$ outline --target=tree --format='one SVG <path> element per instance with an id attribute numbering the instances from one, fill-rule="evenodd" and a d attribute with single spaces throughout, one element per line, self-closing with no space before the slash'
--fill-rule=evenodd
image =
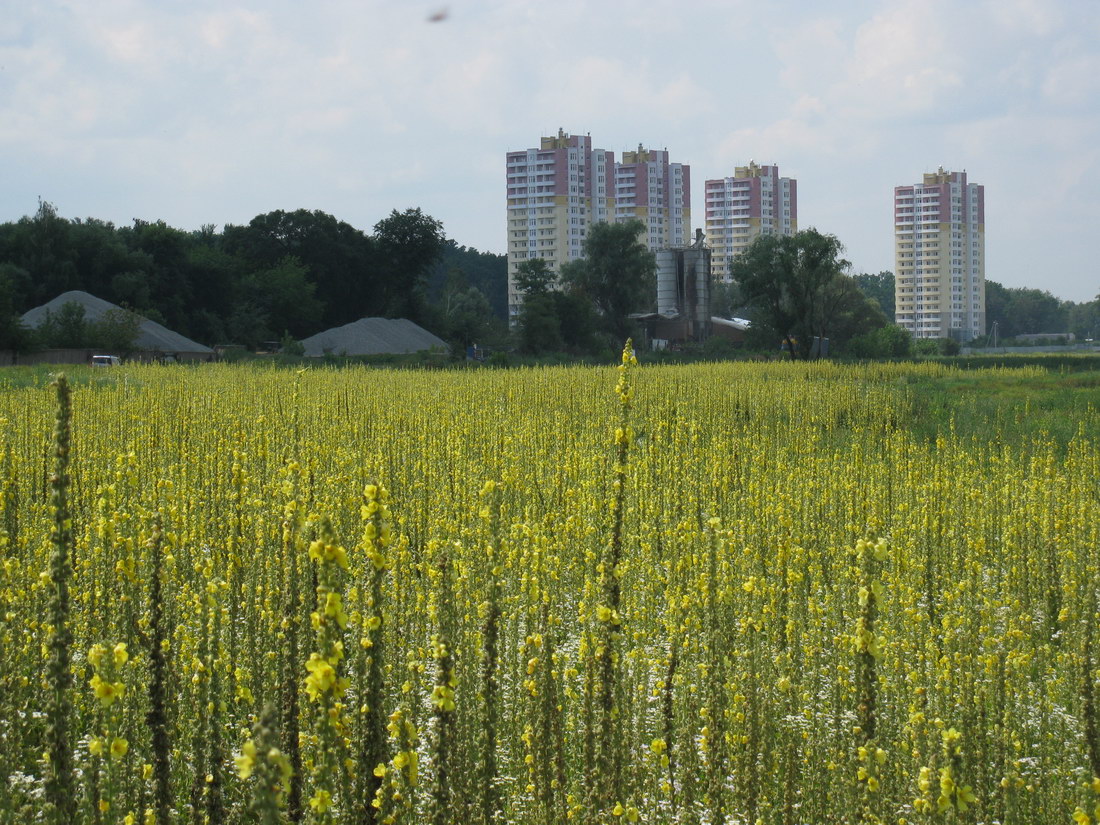
<path id="1" fill-rule="evenodd" d="M 711 311 L 713 315 L 728 318 L 735 317 L 744 304 L 738 286 L 731 282 L 717 282 L 712 285 L 711 292 Z"/>
<path id="2" fill-rule="evenodd" d="M 375 242 L 361 231 L 323 212 L 300 209 L 290 213 L 279 210 L 255 217 L 247 226 L 227 226 L 224 231 L 222 247 L 242 272 L 253 272 L 271 269 L 288 256 L 293 256 L 305 266 L 310 280 L 316 285 L 315 295 L 322 305 L 322 323 L 329 325 L 344 324 L 368 315 L 385 315 L 385 298 L 381 294 L 384 277 Z M 246 313 L 239 305 L 226 310 L 229 317 L 238 319 L 229 326 L 232 331 L 255 326 L 245 322 Z"/>
<path id="3" fill-rule="evenodd" d="M 1073 305 L 1068 302 L 1064 303 L 1047 291 L 1029 288 L 1006 287 L 994 281 L 986 280 L 986 324 L 989 329 L 994 321 L 998 323 L 1000 339 L 1005 339 L 1025 334 L 1056 333 L 1069 331 Z"/>
<path id="4" fill-rule="evenodd" d="M 848 341 L 857 336 L 885 327 L 889 321 L 876 300 L 868 297 L 860 289 L 854 278 L 841 273 L 823 289 L 819 312 L 820 318 L 815 333 L 829 339 L 830 351 L 838 347 L 843 348 Z"/>
<path id="5" fill-rule="evenodd" d="M 825 338 L 852 292 L 836 283 L 849 264 L 839 257 L 844 248 L 836 237 L 810 229 L 791 236 L 761 235 L 754 239 L 745 252 L 731 261 L 731 274 L 747 303 L 755 308 L 753 322 L 765 330 L 769 330 L 784 341 L 793 358 L 809 359 L 815 337 Z"/>
<path id="6" fill-rule="evenodd" d="M 517 287 L 525 294 L 517 324 L 521 350 L 532 354 L 566 351 L 580 354 L 593 351 L 596 347 L 595 337 L 597 322 L 593 303 L 586 293 L 574 286 L 583 276 L 585 265 L 584 260 L 576 260 L 563 265 L 558 278 L 542 258 L 533 258 L 523 262 L 517 269 L 515 279 Z M 556 279 L 565 284 L 566 290 L 555 289 Z"/>
<path id="7" fill-rule="evenodd" d="M 892 322 L 895 317 L 895 278 L 893 273 L 889 271 L 881 271 L 875 274 L 861 273 L 853 276 L 858 287 L 866 296 L 876 301 L 886 318 Z"/>
<path id="8" fill-rule="evenodd" d="M 254 305 L 262 312 L 266 326 L 265 339 L 272 340 L 283 330 L 301 338 L 316 332 L 322 311 L 322 306 L 315 296 L 315 286 L 309 279 L 306 267 L 294 256 L 286 256 L 274 266 L 247 276 L 242 283 L 245 300 Z"/>
<path id="9" fill-rule="evenodd" d="M 425 287 L 429 270 L 442 253 L 445 238 L 441 222 L 424 214 L 418 207 L 400 213 L 396 210 L 374 226 L 374 238 L 384 275 L 376 287 L 380 292 L 384 314 L 388 317 L 404 317 L 414 321 L 420 321 L 424 315 Z"/>
<path id="10" fill-rule="evenodd" d="M 429 271 L 426 287 L 427 300 L 433 305 L 438 304 L 449 287 L 452 273 L 456 269 L 462 272 L 466 281 L 465 286 L 475 287 L 484 294 L 489 301 L 494 315 L 501 321 L 506 321 L 508 316 L 508 268 L 506 255 L 479 251 L 475 248 L 458 245 L 454 240 L 447 239 L 444 244 L 441 256 Z"/>
<path id="11" fill-rule="evenodd" d="M 87 324 L 87 345 L 124 356 L 130 355 L 136 347 L 142 321 L 141 316 L 125 308 L 113 308 L 106 311 L 98 320 Z"/>
<path id="12" fill-rule="evenodd" d="M 913 343 L 912 336 L 905 328 L 894 324 L 889 324 L 880 328 L 866 332 L 851 339 L 845 349 L 846 353 L 859 358 L 903 358 L 911 354 Z"/>
<path id="13" fill-rule="evenodd" d="M 0 350 L 8 350 L 23 351 L 30 346 L 30 331 L 25 326 L 16 310 L 17 302 L 17 283 L 20 278 L 21 270 L 11 265 L 0 264 Z"/>
<path id="14" fill-rule="evenodd" d="M 618 342 L 631 336 L 633 326 L 628 316 L 632 313 L 651 307 L 655 300 L 655 285 L 656 262 L 654 256 L 639 239 L 646 227 L 639 221 L 633 220 L 623 223 L 595 223 L 589 229 L 583 245 L 584 258 L 561 268 L 559 280 L 567 291 L 576 291 L 588 297 L 602 318 L 607 329 Z"/>
<path id="15" fill-rule="evenodd" d="M 48 348 L 79 348 L 89 346 L 88 322 L 85 317 L 85 307 L 74 301 L 68 301 L 59 308 L 56 313 L 48 309 L 42 322 L 38 327 L 38 336 L 43 345 Z"/>
<path id="16" fill-rule="evenodd" d="M 529 258 L 518 265 L 514 279 L 517 289 L 529 296 L 549 293 L 555 284 L 556 277 L 544 258 Z"/>
<path id="17" fill-rule="evenodd" d="M 1100 294 L 1096 299 L 1090 302 L 1073 304 L 1069 312 L 1069 329 L 1080 339 L 1091 339 L 1095 340 L 1100 333 Z"/>

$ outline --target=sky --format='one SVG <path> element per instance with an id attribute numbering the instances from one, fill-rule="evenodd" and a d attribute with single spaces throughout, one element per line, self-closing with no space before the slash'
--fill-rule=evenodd
<path id="1" fill-rule="evenodd" d="M 272 210 L 319 209 L 366 231 L 392 211 L 415 207 L 442 221 L 446 235 L 462 245 L 502 254 L 506 248 L 506 151 L 538 146 L 541 135 L 591 134 L 594 146 L 619 153 L 644 144 L 692 167 L 692 227 L 704 226 L 703 181 L 730 175 L 746 162 L 773 163 L 798 182 L 799 224 L 838 236 L 855 273 L 893 270 L 893 190 L 943 166 L 985 186 L 987 278 L 1008 286 L 1042 288 L 1065 300 L 1088 301 L 1100 294 L 1100 271 L 1093 245 L 1100 213 L 1100 2 L 1085 0 L 603 0 L 431 0 L 262 0 L 0 0 L 0 222 L 35 213 L 40 197 L 68 218 L 96 218 L 127 226 L 135 217 L 186 229 L 243 223 Z"/>

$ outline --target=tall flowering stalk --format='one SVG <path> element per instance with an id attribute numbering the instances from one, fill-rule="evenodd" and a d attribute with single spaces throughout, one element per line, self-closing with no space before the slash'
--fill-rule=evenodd
<path id="1" fill-rule="evenodd" d="M 453 647 L 454 623 L 452 571 L 446 552 L 442 552 L 432 574 L 438 586 L 432 590 L 438 594 L 434 604 L 436 631 L 432 639 L 432 653 L 436 666 L 435 682 L 432 693 L 434 738 L 432 742 L 432 782 L 430 792 L 430 822 L 434 825 L 445 825 L 452 821 L 453 812 L 452 801 L 453 794 L 451 773 L 456 735 L 456 694 L 455 657 Z"/>
<path id="2" fill-rule="evenodd" d="M 479 788 L 481 822 L 487 825 L 495 821 L 501 806 L 497 772 L 497 743 L 499 719 L 499 643 L 501 612 L 501 572 L 500 511 L 501 491 L 499 483 L 490 480 L 485 483 L 480 494 L 480 516 L 487 524 L 489 537 L 486 549 L 489 580 L 487 598 L 480 607 L 483 615 L 481 694 L 484 712 L 481 740 Z"/>
<path id="3" fill-rule="evenodd" d="M 887 559 L 887 545 L 884 538 L 873 543 L 862 539 L 857 542 L 855 550 L 862 573 L 858 597 L 860 612 L 856 622 L 853 644 L 856 655 L 857 702 L 857 781 L 860 794 L 860 822 L 876 823 L 881 821 L 875 813 L 875 800 L 880 791 L 879 770 L 886 760 L 887 752 L 876 744 L 878 679 L 877 665 L 882 656 L 883 639 L 877 632 L 876 623 L 878 607 L 883 595 L 883 587 L 877 576 L 879 566 Z"/>
<path id="4" fill-rule="evenodd" d="M 305 691 L 316 707 L 315 726 L 317 741 L 313 772 L 313 793 L 309 801 L 309 814 L 312 824 L 339 822 L 351 797 L 345 756 L 345 738 L 348 732 L 342 699 L 349 685 L 348 679 L 340 675 L 340 668 L 344 655 L 343 632 L 349 624 L 342 597 L 342 579 L 349 566 L 346 549 L 337 542 L 330 522 L 326 518 L 321 524 L 319 537 L 310 544 L 309 556 L 317 568 L 317 608 L 311 615 L 311 623 L 316 632 L 316 650 L 312 652 L 306 666 Z"/>
<path id="5" fill-rule="evenodd" d="M 284 821 L 281 812 L 293 772 L 289 760 L 279 747 L 279 736 L 277 728 L 278 712 L 273 704 L 267 703 L 253 729 L 253 736 L 244 744 L 240 755 L 235 758 L 239 779 L 253 781 L 247 809 L 253 820 L 261 825 L 280 825 Z"/>
<path id="6" fill-rule="evenodd" d="M 291 769 L 287 791 L 287 815 L 290 822 L 297 823 L 302 819 L 302 761 L 300 738 L 300 698 L 299 657 L 302 644 L 302 599 L 299 560 L 305 547 L 303 535 L 304 517 L 297 496 L 301 467 L 297 462 L 289 461 L 284 468 L 281 487 L 284 497 L 282 531 L 282 556 L 287 560 L 283 585 L 282 613 L 280 639 L 283 643 L 280 679 L 280 728 L 282 748 Z M 295 398 L 299 384 L 295 382 Z"/>
<path id="7" fill-rule="evenodd" d="M 167 655 L 168 642 L 165 633 L 163 611 L 164 582 L 163 559 L 163 531 L 158 521 L 147 544 L 150 554 L 150 580 L 147 610 L 148 621 L 147 652 L 149 663 L 149 707 L 146 714 L 146 723 L 151 733 L 153 783 L 153 820 L 156 825 L 166 825 L 169 821 L 171 798 L 170 740 L 169 733 L 167 685 L 168 672 Z"/>
<path id="8" fill-rule="evenodd" d="M 68 498 L 70 453 L 71 392 L 65 376 L 60 374 L 52 385 L 56 388 L 57 406 L 52 448 L 54 463 L 49 482 L 52 525 L 50 538 L 52 549 L 49 566 L 50 594 L 48 610 L 47 677 L 49 688 L 46 698 L 47 742 L 46 799 L 50 820 L 65 825 L 75 820 L 75 792 L 73 782 L 73 750 L 70 733 L 70 721 L 72 713 L 72 678 L 70 660 L 72 633 L 70 626 L 70 585 L 73 569 L 73 527 Z"/>
<path id="9" fill-rule="evenodd" d="M 364 488 L 361 516 L 363 523 L 362 547 L 369 564 L 370 585 L 363 599 L 360 620 L 362 624 L 359 688 L 362 695 L 359 707 L 356 795 L 359 822 L 374 823 L 379 811 L 371 804 L 383 779 L 374 773 L 373 767 L 386 760 L 386 740 L 384 704 L 386 691 L 383 663 L 385 651 L 384 636 L 383 586 L 386 573 L 394 565 L 388 553 L 393 540 L 389 493 L 382 485 L 370 484 Z"/>
<path id="10" fill-rule="evenodd" d="M 88 684 L 97 702 L 97 724 L 88 746 L 92 760 L 90 767 L 96 799 L 92 800 L 98 814 L 106 813 L 117 805 L 117 788 L 120 762 L 129 750 L 129 741 L 122 735 L 123 713 L 119 701 L 125 694 L 124 667 L 130 659 L 126 643 L 119 643 L 110 650 L 102 644 L 93 644 L 86 657 L 94 673 Z M 97 781 L 101 775 L 104 779 L 103 786 Z"/>
<path id="11" fill-rule="evenodd" d="M 601 602 L 596 611 L 597 626 L 595 651 L 597 704 L 596 807 L 600 811 L 622 810 L 622 748 L 619 644 L 622 632 L 621 597 L 620 581 L 623 573 L 623 524 L 626 495 L 626 480 L 629 452 L 635 437 L 630 416 L 634 392 L 631 370 L 638 364 L 629 338 L 623 348 L 615 391 L 619 400 L 618 417 L 614 434 L 615 456 L 610 504 L 611 516 L 610 537 L 597 570 Z"/>

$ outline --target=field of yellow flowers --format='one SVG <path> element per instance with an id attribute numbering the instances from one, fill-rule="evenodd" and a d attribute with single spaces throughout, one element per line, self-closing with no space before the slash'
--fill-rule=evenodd
<path id="1" fill-rule="evenodd" d="M 1100 420 L 1085 391 L 1061 412 L 1066 438 L 1028 426 L 1029 400 L 990 412 L 959 402 L 967 420 L 930 408 L 920 388 L 959 377 L 944 365 L 728 364 L 639 368 L 628 355 L 619 367 L 420 372 L 363 368 L 282 370 L 226 365 L 81 370 L 51 385 L 0 384 L 0 823 L 660 823 L 1090 823 L 1100 818 L 1100 732 L 1097 711 L 1100 521 Z M 998 377 L 1026 385 L 1041 369 L 997 370 Z"/>

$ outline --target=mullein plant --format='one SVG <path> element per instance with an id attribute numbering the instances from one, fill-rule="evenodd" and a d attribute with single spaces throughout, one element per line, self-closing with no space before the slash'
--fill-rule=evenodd
<path id="1" fill-rule="evenodd" d="M 94 673 L 87 684 L 96 702 L 96 724 L 88 739 L 88 749 L 90 760 L 88 767 L 89 783 L 93 798 L 89 800 L 96 821 L 115 821 L 123 802 L 119 799 L 121 763 L 129 751 L 129 740 L 124 736 L 123 725 L 124 718 L 122 700 L 127 691 L 124 675 L 130 658 L 126 643 L 118 643 L 111 648 L 97 643 L 92 646 L 87 655 L 87 661 Z"/>
<path id="2" fill-rule="evenodd" d="M 1090 825 L 1094 822 L 1100 822 L 1100 729 L 1098 725 L 1096 701 L 1096 664 L 1093 657 L 1094 629 L 1097 619 L 1097 599 L 1095 583 L 1090 583 L 1084 624 L 1081 665 L 1081 691 L 1082 717 L 1086 750 L 1092 780 L 1088 783 L 1090 802 L 1078 807 L 1072 814 L 1076 825 Z"/>
<path id="3" fill-rule="evenodd" d="M 252 737 L 243 744 L 241 752 L 235 759 L 238 777 L 246 782 L 251 781 L 246 809 L 252 821 L 262 825 L 281 825 L 284 821 L 283 810 L 293 771 L 289 760 L 281 750 L 278 729 L 279 710 L 272 703 L 266 703 L 253 729 Z"/>
<path id="4" fill-rule="evenodd" d="M 153 825 L 168 825 L 171 807 L 171 770 L 170 757 L 171 747 L 167 690 L 169 671 L 168 655 L 170 644 L 164 625 L 164 591 L 165 577 L 162 527 L 159 520 L 153 526 L 147 545 L 149 560 L 148 576 L 149 588 L 146 613 L 148 625 L 146 636 L 149 675 L 148 704 L 145 721 L 150 733 L 152 754 L 153 806 Z"/>
<path id="5" fill-rule="evenodd" d="M 490 480 L 485 482 L 479 495 L 480 503 L 479 515 L 484 524 L 487 537 L 485 547 L 488 578 L 486 598 L 478 609 L 483 619 L 480 698 L 483 709 L 482 730 L 479 744 L 478 785 L 479 808 L 478 813 L 480 825 L 490 825 L 497 820 L 501 806 L 497 759 L 499 719 L 499 678 L 501 606 L 501 587 L 500 578 L 502 570 L 500 524 L 502 491 L 499 482 Z"/>
<path id="6" fill-rule="evenodd" d="M 457 709 L 455 639 L 454 592 L 452 567 L 446 551 L 437 545 L 434 549 L 432 566 L 428 570 L 434 584 L 432 588 L 436 630 L 431 641 L 431 648 L 435 669 L 435 680 L 431 697 L 433 736 L 430 743 L 432 776 L 429 792 L 429 810 L 428 821 L 433 825 L 448 825 L 454 813 L 454 779 L 452 775 L 457 732 L 455 714 Z"/>
<path id="7" fill-rule="evenodd" d="M 376 764 L 374 772 L 382 781 L 372 802 L 378 813 L 378 821 L 386 825 L 411 825 L 418 822 L 416 811 L 416 792 L 419 782 L 419 732 L 414 722 L 410 719 L 406 709 L 400 707 L 391 713 L 386 727 L 393 756 L 389 762 Z"/>
<path id="8" fill-rule="evenodd" d="M 357 732 L 356 819 L 365 825 L 377 821 L 378 810 L 371 804 L 383 780 L 374 774 L 373 767 L 386 761 L 385 702 L 386 697 L 385 656 L 385 613 L 383 599 L 386 574 L 393 568 L 392 549 L 394 537 L 389 506 L 390 496 L 384 486 L 369 483 L 364 489 L 361 516 L 363 527 L 360 549 L 369 578 L 369 585 L 361 589 L 361 601 L 358 619 L 361 626 L 358 683 L 360 701 L 357 716 Z"/>
<path id="9" fill-rule="evenodd" d="M 705 676 L 705 705 L 700 709 L 701 725 L 699 739 L 706 766 L 705 800 L 712 822 L 725 822 L 730 810 L 726 785 L 729 774 L 729 728 L 727 713 L 730 703 L 728 696 L 727 683 L 729 679 L 725 630 L 729 617 L 718 602 L 718 591 L 722 580 L 719 576 L 718 559 L 721 549 L 721 523 L 719 517 L 710 517 L 707 524 L 708 554 L 707 582 L 703 613 L 708 623 L 707 631 L 710 647 Z"/>
<path id="10" fill-rule="evenodd" d="M 609 508 L 611 517 L 610 533 L 597 569 L 600 603 L 595 610 L 596 626 L 593 636 L 595 644 L 596 742 L 593 807 L 592 814 L 598 816 L 625 808 L 623 802 L 623 738 L 621 722 L 622 706 L 620 646 L 623 620 L 620 583 L 624 567 L 623 554 L 627 475 L 630 451 L 635 435 L 631 419 L 631 410 L 635 393 L 633 371 L 638 367 L 631 340 L 627 339 L 622 352 L 615 391 L 618 401 L 613 441 L 615 447 Z"/>
<path id="11" fill-rule="evenodd" d="M 857 700 L 855 733 L 857 738 L 856 752 L 857 756 L 856 782 L 859 791 L 858 806 L 860 822 L 877 824 L 884 821 L 880 815 L 882 794 L 880 774 L 888 754 L 878 743 L 878 664 L 882 658 L 885 641 L 878 631 L 876 623 L 884 590 L 879 577 L 880 568 L 887 558 L 887 543 L 883 537 L 874 542 L 861 539 L 856 543 L 855 552 L 861 573 L 858 593 L 859 611 L 852 640 L 856 659 L 855 668 L 857 688 Z"/>
<path id="12" fill-rule="evenodd" d="M 343 700 L 350 681 L 341 674 L 344 655 L 344 632 L 349 622 L 343 601 L 343 579 L 349 565 L 346 548 L 339 544 L 329 519 L 322 519 L 318 537 L 310 544 L 308 552 L 317 572 L 316 607 L 310 618 L 316 634 L 316 647 L 306 664 L 305 691 L 314 708 L 316 746 L 312 775 L 312 791 L 308 805 L 308 820 L 315 825 L 331 825 L 346 817 L 352 800 L 348 769 L 347 738 L 349 730 Z"/>
<path id="13" fill-rule="evenodd" d="M 50 540 L 52 550 L 49 565 L 50 595 L 48 609 L 49 619 L 46 668 L 48 688 L 46 699 L 47 740 L 45 793 L 49 820 L 62 825 L 74 822 L 76 811 L 76 793 L 73 774 L 73 748 L 70 729 L 73 710 L 71 659 L 72 632 L 70 587 L 73 569 L 73 522 L 69 507 L 71 422 L 71 393 L 66 377 L 60 374 L 53 383 L 56 392 L 57 406 L 51 451 L 54 462 L 49 478 L 49 497 L 52 522 Z"/>
<path id="14" fill-rule="evenodd" d="M 288 461 L 281 470 L 280 488 L 283 500 L 281 542 L 284 576 L 281 586 L 281 609 L 280 630 L 275 639 L 280 640 L 279 685 L 281 747 L 290 767 L 289 783 L 286 793 L 287 818 L 293 823 L 299 822 L 303 816 L 302 784 L 303 766 L 300 737 L 300 708 L 301 680 L 299 675 L 300 657 L 303 641 L 302 619 L 303 609 L 301 564 L 305 549 L 303 508 L 298 498 L 302 468 L 296 461 Z"/>

